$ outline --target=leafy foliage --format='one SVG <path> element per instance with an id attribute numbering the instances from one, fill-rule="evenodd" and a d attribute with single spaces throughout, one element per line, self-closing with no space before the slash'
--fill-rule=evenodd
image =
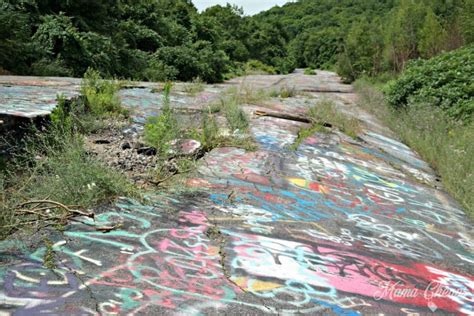
<path id="1" fill-rule="evenodd" d="M 474 83 L 471 81 L 474 76 L 474 45 L 470 45 L 464 48 L 438 56 L 429 60 L 419 60 L 411 62 L 407 68 L 398 79 L 390 84 L 387 90 L 388 101 L 394 106 L 401 107 L 408 106 L 414 103 L 428 103 L 446 110 L 449 115 L 454 118 L 465 121 L 471 121 L 474 114 Z"/>
<path id="2" fill-rule="evenodd" d="M 118 93 L 120 87 L 117 82 L 109 80 L 103 80 L 98 72 L 92 69 L 88 69 L 81 84 L 81 93 L 85 100 L 86 105 L 92 114 L 97 116 L 112 115 L 124 115 L 128 113 L 121 105 Z"/>
<path id="3" fill-rule="evenodd" d="M 200 14 L 190 0 L 144 0 L 134 1 L 102 0 L 61 1 L 55 0 L 0 0 L 0 68 L 3 73 L 53 75 L 82 77 L 89 67 L 97 69 L 103 77 L 161 81 L 174 80 L 188 81 L 198 77 L 207 82 L 218 82 L 233 75 L 245 74 L 247 70 L 263 70 L 269 73 L 289 73 L 296 67 L 334 69 L 336 65 L 339 72 L 348 82 L 365 74 L 371 75 L 386 71 L 401 71 L 410 59 L 421 57 L 428 58 L 447 50 L 451 50 L 474 41 L 473 29 L 474 7 L 471 0 L 367 0 L 363 1 L 345 0 L 301 0 L 268 10 L 255 16 L 244 16 L 242 8 L 230 5 L 210 7 Z"/>

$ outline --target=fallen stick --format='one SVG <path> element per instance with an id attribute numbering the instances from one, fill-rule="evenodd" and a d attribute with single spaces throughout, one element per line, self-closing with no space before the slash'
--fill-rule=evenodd
<path id="1" fill-rule="evenodd" d="M 261 116 L 272 117 L 283 119 L 300 122 L 309 124 L 314 123 L 313 121 L 307 118 L 301 116 L 297 116 L 289 114 L 273 112 L 269 112 L 257 110 L 253 113 L 257 116 Z M 332 128 L 333 126 L 332 124 L 324 122 L 323 122 L 319 124 L 325 127 Z"/>
<path id="2" fill-rule="evenodd" d="M 32 200 L 34 201 L 29 201 L 24 203 L 19 206 L 21 207 L 25 207 L 23 206 L 34 204 L 38 204 L 38 206 L 41 204 L 51 204 L 61 208 L 65 210 L 70 213 L 74 213 L 92 218 L 94 218 L 94 213 L 89 213 L 83 212 L 79 210 L 70 209 L 70 208 L 63 204 L 55 201 L 47 200 Z"/>

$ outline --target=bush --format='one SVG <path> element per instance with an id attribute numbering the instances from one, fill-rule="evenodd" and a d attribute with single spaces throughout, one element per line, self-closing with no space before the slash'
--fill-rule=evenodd
<path id="1" fill-rule="evenodd" d="M 310 66 L 309 68 L 305 68 L 304 73 L 306 75 L 316 75 L 316 71 L 312 68 Z"/>
<path id="2" fill-rule="evenodd" d="M 474 113 L 474 84 L 472 80 L 474 76 L 474 44 L 464 48 L 444 54 L 429 60 L 419 60 L 411 62 L 406 69 L 397 80 L 393 81 L 387 88 L 387 95 L 389 103 L 393 106 L 398 107 L 406 107 L 413 103 L 428 102 L 433 106 L 442 108 L 451 117 L 466 122 L 471 121 Z"/>
<path id="3" fill-rule="evenodd" d="M 115 81 L 102 80 L 98 71 L 88 69 L 84 76 L 81 86 L 81 93 L 84 98 L 85 103 L 91 113 L 97 116 L 114 115 L 125 115 L 129 112 L 122 107 L 118 93 L 120 89 L 119 83 Z"/>
<path id="4" fill-rule="evenodd" d="M 169 98 L 172 86 L 171 82 L 167 82 L 164 87 L 164 101 L 161 115 L 153 117 L 150 117 L 145 125 L 144 139 L 149 145 L 155 147 L 162 156 L 167 154 L 170 148 L 170 143 L 180 135 L 179 130 L 178 121 L 175 113 L 170 104 L 170 98 Z"/>
<path id="5" fill-rule="evenodd" d="M 158 75 L 157 71 L 164 70 L 164 75 L 162 79 L 170 80 L 175 79 L 183 81 L 190 81 L 194 78 L 199 77 L 206 82 L 221 82 L 223 79 L 223 74 L 227 71 L 227 67 L 229 62 L 228 56 L 221 50 L 216 50 L 208 41 L 199 41 L 191 45 L 186 45 L 174 47 L 162 47 L 152 56 L 152 66 L 148 71 L 148 77 L 152 74 Z"/>
<path id="6" fill-rule="evenodd" d="M 42 59 L 37 62 L 33 63 L 31 67 L 31 72 L 36 75 L 41 76 L 55 76 L 64 77 L 73 76 L 72 70 L 68 69 L 63 60 L 58 59 L 54 60 Z"/>
<path id="7" fill-rule="evenodd" d="M 271 66 L 267 65 L 262 62 L 258 60 L 249 60 L 244 66 L 245 72 L 248 74 L 276 74 L 277 72 L 275 68 Z"/>

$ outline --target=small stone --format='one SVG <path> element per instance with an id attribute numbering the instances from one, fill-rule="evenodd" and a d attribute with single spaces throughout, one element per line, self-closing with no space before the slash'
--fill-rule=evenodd
<path id="1" fill-rule="evenodd" d="M 198 151 L 201 147 L 201 143 L 199 141 L 191 139 L 187 139 L 189 140 L 183 140 L 180 145 L 179 148 L 182 153 L 186 155 L 192 155 L 198 152 Z"/>
<path id="2" fill-rule="evenodd" d="M 137 153 L 141 155 L 152 156 L 156 155 L 157 153 L 157 152 L 156 148 L 150 147 L 142 147 L 138 149 L 137 148 Z"/>
<path id="3" fill-rule="evenodd" d="M 171 144 L 171 148 L 170 153 L 174 154 L 176 153 L 177 154 L 189 156 L 196 154 L 200 149 L 202 145 L 199 141 L 192 139 L 184 139 L 180 140 L 174 140 Z"/>

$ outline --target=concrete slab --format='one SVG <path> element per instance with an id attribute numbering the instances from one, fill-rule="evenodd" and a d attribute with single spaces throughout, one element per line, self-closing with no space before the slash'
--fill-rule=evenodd
<path id="1" fill-rule="evenodd" d="M 258 315 L 263 314 L 360 315 L 472 315 L 474 311 L 474 246 L 473 225 L 454 200 L 442 191 L 417 180 L 403 166 L 433 176 L 432 170 L 411 150 L 396 140 L 367 129 L 363 139 L 354 140 L 340 133 L 315 134 L 304 141 L 295 152 L 289 149 L 303 123 L 274 118 L 252 116 L 251 132 L 260 146 L 256 153 L 234 148 L 217 148 L 205 156 L 196 176 L 187 180 L 186 187 L 174 192 L 150 192 L 147 204 L 123 198 L 113 205 L 97 209 L 95 222 L 85 218 L 68 226 L 65 232 L 52 234 L 57 269 L 51 271 L 43 267 L 44 247 L 28 240 L 5 241 L 0 243 L 0 312 L 6 315 Z M 300 113 L 315 100 L 297 99 L 273 100 L 268 104 L 247 106 L 248 113 L 259 107 Z M 306 89 L 313 81 L 317 87 L 332 85 L 336 77 L 331 73 L 319 72 L 317 76 L 292 75 L 282 78 L 290 84 Z M 154 96 L 145 91 L 126 91 L 130 104 L 144 113 L 160 106 Z M 257 76 L 251 79 L 258 86 L 270 89 L 276 82 Z M 108 233 L 99 232 L 94 228 L 118 224 L 119 228 Z M 331 92 L 334 99 L 346 93 Z M 318 98 L 328 92 L 315 93 Z"/>

